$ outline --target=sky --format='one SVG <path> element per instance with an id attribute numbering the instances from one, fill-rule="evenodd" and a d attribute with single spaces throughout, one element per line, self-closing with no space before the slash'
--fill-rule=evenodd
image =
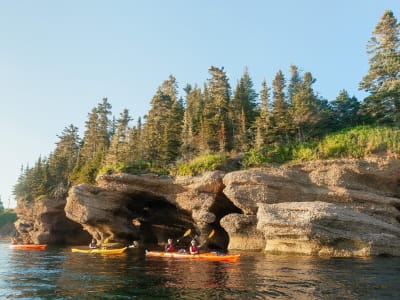
<path id="1" fill-rule="evenodd" d="M 106 96 L 112 106 L 113 115 L 118 117 L 125 107 L 129 110 L 135 125 L 139 116 L 144 116 L 150 108 L 150 102 L 158 87 L 172 74 L 178 81 L 180 96 L 184 96 L 183 89 L 187 83 L 201 86 L 210 78 L 208 70 L 211 66 L 224 67 L 233 89 L 247 67 L 255 89 L 260 91 L 262 79 L 270 86 L 275 75 L 280 70 L 289 78 L 289 68 L 293 63 L 302 72 L 311 72 L 316 81 L 312 88 L 323 98 L 333 101 L 343 89 L 361 101 L 367 94 L 358 90 L 359 83 L 369 70 L 367 43 L 385 10 L 391 10 L 400 22 L 400 0 L 278 0 L 245 0 L 204 0 L 200 1 L 172 0 L 127 1 L 77 0 L 60 1 L 30 0 L 9 1 L 0 0 L 0 168 L 0 195 L 5 208 L 16 206 L 12 190 L 17 181 L 22 165 L 32 166 L 39 157 L 46 157 L 54 150 L 58 135 L 70 124 L 78 126 L 82 138 L 87 114 Z"/>

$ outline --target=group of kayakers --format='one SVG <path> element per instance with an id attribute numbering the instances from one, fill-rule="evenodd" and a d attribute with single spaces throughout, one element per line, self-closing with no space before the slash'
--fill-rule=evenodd
<path id="1" fill-rule="evenodd" d="M 176 249 L 176 245 L 173 240 L 174 239 L 169 238 L 165 246 L 165 252 L 187 252 L 183 249 Z M 199 247 L 197 244 L 196 240 L 192 239 L 191 244 L 189 247 L 189 253 L 194 255 L 195 254 L 199 254 Z"/>

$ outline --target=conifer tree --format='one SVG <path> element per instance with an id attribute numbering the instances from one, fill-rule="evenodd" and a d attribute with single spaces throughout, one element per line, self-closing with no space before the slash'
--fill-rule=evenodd
<path id="1" fill-rule="evenodd" d="M 74 169 L 71 176 L 72 181 L 82 183 L 82 182 L 89 183 L 94 183 L 98 171 L 101 167 L 105 154 L 109 146 L 110 140 L 110 131 L 111 123 L 108 116 L 111 114 L 111 106 L 105 97 L 102 102 L 97 105 L 89 114 L 88 119 L 85 124 L 86 128 L 83 139 L 80 153 L 77 164 Z"/>
<path id="2" fill-rule="evenodd" d="M 400 40 L 399 35 L 400 25 L 394 16 L 392 11 L 386 10 L 375 28 L 367 46 L 368 52 L 371 56 L 369 60 L 369 70 L 367 75 L 365 75 L 360 83 L 359 88 L 371 93 L 364 101 L 362 110 L 376 122 L 382 124 L 389 124 L 400 125 Z"/>
<path id="3" fill-rule="evenodd" d="M 211 66 L 209 70 L 211 77 L 208 81 L 208 97 L 205 98 L 202 128 L 203 134 L 206 135 L 202 137 L 207 141 L 208 150 L 213 151 L 230 150 L 232 143 L 232 130 L 231 121 L 229 120 L 230 110 L 230 86 L 224 69 Z"/>
<path id="4" fill-rule="evenodd" d="M 247 151 L 249 148 L 250 141 L 252 137 L 250 129 L 255 120 L 257 103 L 256 104 L 257 94 L 253 87 L 253 83 L 249 75 L 247 67 L 245 67 L 244 72 L 235 89 L 232 101 L 232 106 L 231 117 L 233 121 L 233 132 L 234 146 L 235 150 L 243 151 Z"/>
<path id="5" fill-rule="evenodd" d="M 333 116 L 333 126 L 335 129 L 339 129 L 347 127 L 357 126 L 359 122 L 359 118 L 358 111 L 359 113 L 360 104 L 356 97 L 350 97 L 346 90 L 341 90 L 339 94 L 335 100 L 331 101 L 331 104 Z"/>
<path id="6" fill-rule="evenodd" d="M 286 86 L 286 81 L 284 76 L 281 70 L 279 70 L 276 75 L 272 83 L 273 96 L 272 103 L 272 112 L 271 114 L 272 128 L 274 136 L 274 140 L 277 142 L 289 142 L 289 137 L 290 123 L 289 116 L 288 112 L 289 106 L 286 100 L 284 91 Z"/>
<path id="7" fill-rule="evenodd" d="M 143 130 L 143 140 L 144 154 L 146 159 L 154 163 L 160 163 L 164 164 L 170 162 L 175 159 L 179 152 L 180 144 L 180 140 L 183 112 L 182 102 L 177 100 L 177 84 L 175 78 L 171 75 L 168 80 L 164 81 L 151 101 L 151 108 L 147 116 L 146 123 Z"/>
<path id="8" fill-rule="evenodd" d="M 260 94 L 260 101 L 259 114 L 256 119 L 254 124 L 255 130 L 255 135 L 254 146 L 257 151 L 260 151 L 271 138 L 268 139 L 268 136 L 270 128 L 270 111 L 269 104 L 270 106 L 269 93 L 269 89 L 265 80 L 265 78 L 262 82 L 262 88 Z"/>
<path id="9" fill-rule="evenodd" d="M 80 144 L 80 139 L 78 133 L 78 128 L 71 124 L 62 131 L 61 135 L 58 136 L 59 140 L 56 144 L 57 145 L 54 151 L 50 155 L 48 160 L 49 172 L 51 176 L 49 180 L 48 194 L 56 198 L 60 198 L 65 196 L 70 186 L 70 174 L 74 168 L 77 162 Z"/>
<path id="10" fill-rule="evenodd" d="M 204 104 L 201 91 L 196 85 L 193 89 L 189 84 L 184 89 L 186 93 L 186 107 L 184 111 L 183 120 L 183 124 L 181 138 L 181 154 L 184 159 L 191 159 L 194 155 L 198 154 L 201 148 L 199 140 L 200 134 L 200 127 L 201 117 L 203 110 Z"/>
<path id="11" fill-rule="evenodd" d="M 129 137 L 129 123 L 132 119 L 129 115 L 128 109 L 124 109 L 120 116 L 116 121 L 116 131 L 112 138 L 110 146 L 105 157 L 105 165 L 109 166 L 113 166 L 119 163 L 127 164 L 129 159 L 129 145 L 128 141 Z"/>
<path id="12" fill-rule="evenodd" d="M 0 197 L 0 212 L 1 214 L 4 210 L 4 206 L 3 203 L 1 199 L 1 195 Z"/>

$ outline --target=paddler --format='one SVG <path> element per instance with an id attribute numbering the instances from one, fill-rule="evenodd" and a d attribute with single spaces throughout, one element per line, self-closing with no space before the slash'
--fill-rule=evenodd
<path id="1" fill-rule="evenodd" d="M 191 242 L 191 247 L 190 245 L 189 250 L 190 254 L 194 255 L 195 254 L 199 254 L 199 247 L 197 245 L 196 240 L 193 239 Z"/>

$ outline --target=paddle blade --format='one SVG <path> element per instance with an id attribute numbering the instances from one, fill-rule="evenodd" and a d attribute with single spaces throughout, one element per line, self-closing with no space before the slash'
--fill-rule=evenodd
<path id="1" fill-rule="evenodd" d="M 189 235 L 190 235 L 191 231 L 191 229 L 189 229 L 184 233 L 183 237 L 185 237 Z"/>
<path id="2" fill-rule="evenodd" d="M 215 232 L 215 230 L 213 229 L 208 236 L 208 238 L 210 238 L 214 236 Z"/>

